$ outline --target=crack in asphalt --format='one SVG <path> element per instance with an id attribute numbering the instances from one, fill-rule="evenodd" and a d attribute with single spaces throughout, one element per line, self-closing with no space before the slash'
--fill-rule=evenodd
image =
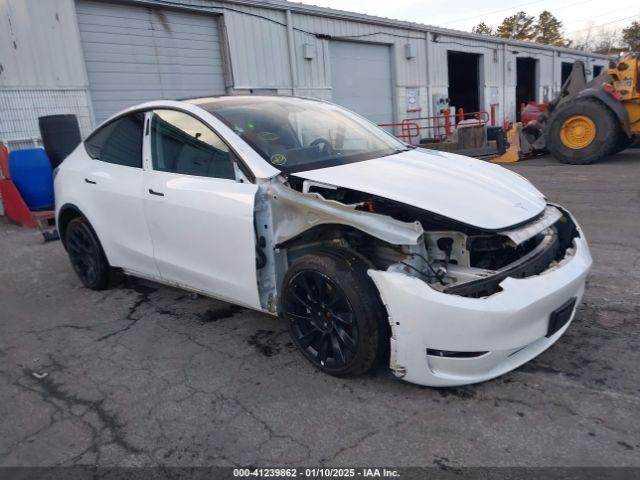
<path id="1" fill-rule="evenodd" d="M 65 390 L 63 384 L 55 381 L 52 377 L 57 373 L 64 371 L 65 367 L 53 358 L 49 364 L 43 365 L 40 369 L 49 372 L 45 378 L 36 379 L 33 375 L 33 370 L 26 368 L 22 369 L 22 377 L 12 382 L 19 389 L 36 395 L 45 403 L 53 408 L 47 424 L 10 445 L 2 455 L 5 456 L 18 446 L 30 440 L 59 422 L 72 418 L 81 419 L 83 423 L 91 432 L 91 442 L 81 453 L 71 458 L 71 461 L 78 459 L 88 452 L 96 453 L 96 464 L 99 464 L 100 448 L 112 444 L 117 446 L 129 454 L 141 454 L 143 450 L 135 446 L 128 441 L 124 432 L 126 425 L 120 421 L 117 415 L 109 411 L 105 406 L 106 397 L 95 400 L 86 399 Z M 102 427 L 97 428 L 88 420 L 84 418 L 90 412 L 94 413 Z M 72 411 L 76 407 L 83 407 L 83 411 L 77 414 Z M 106 433 L 110 440 L 104 442 L 102 433 Z"/>
<path id="2" fill-rule="evenodd" d="M 81 330 L 89 331 L 93 330 L 93 326 L 87 326 L 67 324 L 63 324 L 57 325 L 44 329 L 32 330 L 22 330 L 12 331 L 8 333 L 15 334 L 31 334 L 38 335 L 44 333 L 49 333 L 56 330 L 60 329 L 64 329 Z"/>
<path id="3" fill-rule="evenodd" d="M 274 439 L 281 439 L 288 440 L 302 447 L 305 452 L 305 459 L 311 458 L 311 447 L 308 445 L 288 434 L 277 433 L 266 421 L 256 414 L 253 410 L 246 406 L 243 402 L 236 398 L 220 394 L 218 398 L 223 401 L 231 402 L 240 407 L 241 411 L 245 413 L 263 427 L 267 433 L 268 438 L 261 442 L 256 448 L 257 454 L 265 444 Z M 258 462 L 260 459 L 256 459 Z"/>
<path id="4" fill-rule="evenodd" d="M 142 316 L 135 318 L 133 316 L 137 314 L 140 307 L 150 301 L 150 295 L 157 290 L 149 287 L 139 291 L 139 297 L 129 309 L 123 320 L 130 320 L 129 324 L 119 329 L 99 337 L 96 341 L 99 342 L 103 341 L 107 339 L 125 332 L 131 329 L 137 322 L 143 318 Z"/>
<path id="5" fill-rule="evenodd" d="M 35 394 L 45 403 L 53 408 L 48 423 L 36 431 L 15 442 L 6 450 L 5 454 L 9 453 L 12 449 L 48 429 L 58 422 L 71 418 L 82 419 L 83 423 L 92 431 L 92 440 L 85 450 L 76 457 L 80 457 L 90 450 L 98 455 L 101 446 L 113 444 L 130 454 L 139 454 L 143 451 L 129 442 L 124 432 L 126 425 L 118 419 L 117 415 L 109 411 L 105 406 L 106 397 L 95 400 L 83 398 L 66 390 L 63 384 L 55 381 L 52 377 L 68 369 L 54 357 L 49 356 L 49 363 L 38 367 L 38 370 L 47 372 L 48 375 L 42 378 L 33 377 L 34 370 L 26 368 L 21 369 L 22 376 L 11 383 L 22 391 Z M 90 412 L 94 413 L 101 424 L 102 428 L 97 428 L 88 420 L 83 418 Z M 102 443 L 102 432 L 106 433 L 112 439 Z M 83 411 L 79 413 L 72 412 L 74 407 L 83 407 Z"/>

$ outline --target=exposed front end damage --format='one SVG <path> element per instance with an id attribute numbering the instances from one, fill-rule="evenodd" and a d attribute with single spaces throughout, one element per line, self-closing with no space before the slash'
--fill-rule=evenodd
<path id="1" fill-rule="evenodd" d="M 263 185 L 256 206 L 257 243 L 264 259 L 259 268 L 260 295 L 264 307 L 275 313 L 281 282 L 289 264 L 298 256 L 326 246 L 349 249 L 368 263 L 370 276 L 378 289 L 388 314 L 391 333 L 391 369 L 399 377 L 418 384 L 437 386 L 468 384 L 493 378 L 519 366 L 548 348 L 566 329 L 582 296 L 591 259 L 587 244 L 571 214 L 550 204 L 536 217 L 511 228 L 492 230 L 465 224 L 415 207 L 373 195 L 291 176 L 286 180 L 275 178 Z M 556 322 L 554 315 L 563 317 Z"/>
<path id="2" fill-rule="evenodd" d="M 388 311 L 392 331 L 390 366 L 396 375 L 410 382 L 432 386 L 452 386 L 481 382 L 501 375 L 536 357 L 554 343 L 568 327 L 582 298 L 586 280 L 592 261 L 588 246 L 570 213 L 550 206 L 562 213 L 557 221 L 534 236 L 537 243 L 519 259 L 497 270 L 486 271 L 474 279 L 457 266 L 448 270 L 448 276 L 455 279 L 451 284 L 429 285 L 395 266 L 386 271 L 370 270 L 370 274 L 380 292 Z M 456 279 L 459 270 L 464 272 Z"/>
<path id="3" fill-rule="evenodd" d="M 289 265 L 296 257 L 323 247 L 334 247 L 347 249 L 361 253 L 366 250 L 370 255 L 363 255 L 372 266 L 371 257 L 381 261 L 385 257 L 391 257 L 383 264 L 388 265 L 405 256 L 405 250 L 400 249 L 401 244 L 408 251 L 417 249 L 422 245 L 423 231 L 420 222 L 406 222 L 361 209 L 359 204 L 348 204 L 325 198 L 317 192 L 303 192 L 295 190 L 278 179 L 273 180 L 260 186 L 256 201 L 255 214 L 259 292 L 263 307 L 276 314 L 280 285 Z"/>

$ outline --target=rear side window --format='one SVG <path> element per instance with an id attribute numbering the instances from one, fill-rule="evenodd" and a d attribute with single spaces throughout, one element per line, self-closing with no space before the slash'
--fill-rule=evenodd
<path id="1" fill-rule="evenodd" d="M 152 160 L 154 170 L 188 175 L 235 180 L 235 174 L 232 158 L 229 149 L 216 133 L 199 120 L 187 114 L 171 110 L 157 110 L 153 113 L 151 125 L 151 138 Z"/>
<path id="2" fill-rule="evenodd" d="M 88 153 L 91 157 L 105 162 L 131 167 L 142 168 L 142 142 L 143 134 L 144 112 L 139 112 L 118 119 L 109 123 L 101 128 L 89 137 L 85 142 L 85 146 Z"/>

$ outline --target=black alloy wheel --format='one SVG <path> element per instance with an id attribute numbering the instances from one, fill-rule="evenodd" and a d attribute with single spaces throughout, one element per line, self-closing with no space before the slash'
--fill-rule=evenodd
<path id="1" fill-rule="evenodd" d="M 343 291 L 324 274 L 311 270 L 298 272 L 291 280 L 285 301 L 285 314 L 291 323 L 291 332 L 296 343 L 313 363 L 325 369 L 342 369 L 355 357 L 358 341 L 358 328 L 354 320 L 353 310 Z"/>
<path id="2" fill-rule="evenodd" d="M 109 266 L 107 262 L 98 239 L 86 220 L 80 217 L 71 220 L 66 230 L 65 244 L 72 266 L 85 287 L 97 290 L 101 290 L 107 287 L 109 276 Z"/>
<path id="3" fill-rule="evenodd" d="M 364 259 L 345 249 L 327 248 L 298 257 L 290 266 L 284 279 L 279 313 L 288 321 L 291 338 L 304 356 L 317 368 L 324 372 L 335 376 L 356 375 L 365 373 L 384 361 L 388 361 L 390 328 L 385 308 L 380 299 L 379 294 L 367 272 L 370 267 Z"/>

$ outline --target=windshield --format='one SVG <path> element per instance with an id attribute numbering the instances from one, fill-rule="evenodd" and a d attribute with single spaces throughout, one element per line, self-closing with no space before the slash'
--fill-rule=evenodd
<path id="1" fill-rule="evenodd" d="M 230 97 L 199 105 L 229 126 L 268 162 L 285 173 L 290 173 L 339 165 L 390 155 L 410 148 L 375 125 L 340 107 L 318 101 L 289 97 Z"/>

